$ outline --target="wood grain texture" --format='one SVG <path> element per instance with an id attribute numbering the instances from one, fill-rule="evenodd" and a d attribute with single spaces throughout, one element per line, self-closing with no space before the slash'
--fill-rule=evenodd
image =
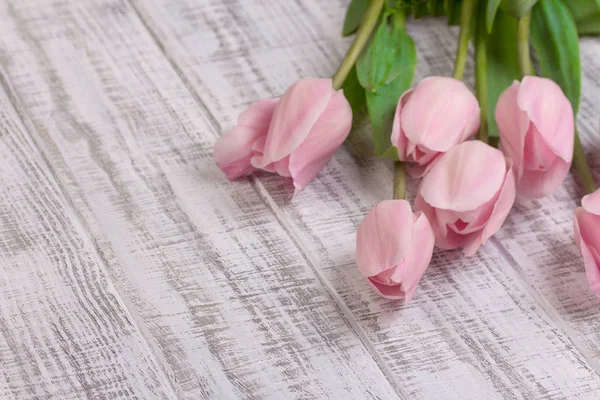
<path id="1" fill-rule="evenodd" d="M 107 273 L 104 263 L 54 178 L 48 164 L 31 139 L 5 92 L 0 89 L 0 280 L 0 399 L 104 399 L 127 398 L 160 399 L 173 398 L 174 393 L 167 378 L 131 317 Z"/>
<path id="2" fill-rule="evenodd" d="M 366 158 L 360 131 L 314 181 L 291 203 L 291 185 L 274 176 L 260 175 L 257 180 L 260 193 L 312 265 L 321 272 L 337 300 L 382 357 L 386 368 L 408 398 L 597 398 L 600 382 L 593 352 L 583 343 L 595 341 L 596 329 L 578 329 L 562 316 L 557 304 L 549 304 L 542 282 L 522 271 L 541 267 L 532 258 L 526 267 L 517 262 L 497 239 L 491 242 L 473 258 L 463 259 L 455 252 L 437 254 L 413 303 L 405 307 L 377 298 L 358 275 L 354 265 L 354 236 L 357 225 L 366 211 L 391 192 L 391 171 L 387 163 Z M 255 2 L 229 1 L 218 4 L 161 0 L 131 0 L 165 52 L 212 116 L 217 129 L 229 128 L 242 108 L 261 97 L 280 95 L 290 83 L 303 76 L 331 76 L 347 45 L 338 32 L 346 1 L 328 2 Z M 448 74 L 451 70 L 456 32 L 439 22 L 409 23 L 409 28 L 419 47 L 419 79 L 430 74 Z M 596 301 L 588 295 L 586 317 L 598 322 Z M 563 221 L 561 228 L 572 252 L 576 251 L 571 239 L 569 221 Z M 574 277 L 581 273 L 581 260 L 576 257 L 578 267 L 570 270 Z M 548 222 L 545 233 L 559 232 Z M 518 208 L 512 214 L 525 215 L 524 209 Z M 528 219 L 545 217 L 529 213 Z"/>
<path id="3" fill-rule="evenodd" d="M 44 2 L 15 0 L 0 3 L 0 59 L 6 84 L 35 133 L 35 139 L 109 269 L 115 285 L 171 381 L 177 397 L 193 399 L 266 398 L 355 398 L 394 399 L 398 390 L 379 365 L 378 354 L 365 345 L 311 265 L 262 198 L 259 185 L 226 182 L 211 157 L 216 134 L 205 113 L 129 4 L 121 0 L 63 2 L 58 0 Z M 18 382 L 28 382 L 36 378 L 26 374 Z"/>

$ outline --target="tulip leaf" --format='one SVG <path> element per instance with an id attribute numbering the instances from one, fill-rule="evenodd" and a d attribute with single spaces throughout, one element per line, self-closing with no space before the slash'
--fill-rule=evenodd
<path id="1" fill-rule="evenodd" d="M 461 9 L 461 0 L 446 0 L 444 1 L 446 13 L 448 20 L 448 25 L 460 25 Z"/>
<path id="2" fill-rule="evenodd" d="M 371 126 L 372 134 L 375 151 L 377 156 L 390 159 L 398 159 L 397 149 L 391 145 L 391 133 L 395 112 L 399 98 L 405 91 L 409 89 L 412 82 L 416 67 L 417 59 L 416 49 L 412 40 L 406 33 L 402 32 L 405 37 L 404 41 L 408 41 L 408 45 L 402 47 L 402 53 L 398 56 L 398 60 L 402 65 L 402 73 L 397 76 L 393 81 L 383 86 L 376 90 L 366 90 L 366 97 L 367 107 Z"/>
<path id="3" fill-rule="evenodd" d="M 566 6 L 559 0 L 540 0 L 532 11 L 531 30 L 531 37 L 533 46 L 537 54 L 542 75 L 552 79 L 560 86 L 572 105 L 574 113 L 577 114 L 580 99 L 581 85 L 581 71 L 578 35 L 574 19 Z"/>
<path id="4" fill-rule="evenodd" d="M 488 2 L 486 8 L 486 24 L 487 32 L 490 33 L 492 32 L 493 25 L 497 11 L 499 7 L 501 0 L 488 0 Z"/>
<path id="5" fill-rule="evenodd" d="M 532 7 L 535 5 L 538 0 L 502 0 L 500 6 L 501 8 L 511 16 L 516 18 L 520 18 L 524 16 L 531 11 Z"/>
<path id="6" fill-rule="evenodd" d="M 346 98 L 350 104 L 352 109 L 353 115 L 356 116 L 366 105 L 365 89 L 359 83 L 355 67 L 353 67 L 347 77 L 342 86 L 343 92 Z"/>
<path id="7" fill-rule="evenodd" d="M 512 84 L 514 80 L 519 80 L 521 76 L 518 62 L 517 43 L 517 20 L 501 10 L 497 10 L 496 16 L 493 23 L 493 31 L 488 35 L 486 52 L 487 58 L 486 71 L 488 91 L 489 136 L 494 137 L 498 136 L 498 128 L 494 117 L 496 104 L 501 93 L 505 90 Z"/>
<path id="8" fill-rule="evenodd" d="M 367 8 L 368 4 L 368 0 L 351 0 L 351 1 L 346 12 L 342 32 L 342 36 L 348 36 L 354 33 L 359 28 L 364 14 Z"/>
<path id="9" fill-rule="evenodd" d="M 575 21 L 579 35 L 596 35 L 600 34 L 600 0 L 563 0 L 563 4 L 568 7 Z"/>
<path id="10" fill-rule="evenodd" d="M 411 57 L 411 55 L 416 54 L 415 46 L 411 38 L 403 31 L 402 27 L 394 26 L 390 27 L 386 22 L 388 16 L 384 15 L 383 20 L 367 50 L 361 55 L 357 62 L 356 67 L 359 83 L 369 92 L 376 92 L 393 81 L 405 75 L 412 77 L 416 63 L 416 57 Z"/>

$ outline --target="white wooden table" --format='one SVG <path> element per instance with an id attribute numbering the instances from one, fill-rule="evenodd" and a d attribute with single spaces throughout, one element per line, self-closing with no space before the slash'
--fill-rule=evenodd
<path id="1" fill-rule="evenodd" d="M 413 300 L 408 306 L 378 298 L 356 271 L 354 242 L 357 225 L 370 207 L 391 194 L 391 165 L 370 157 L 361 135 L 369 134 L 366 126 L 359 129 L 317 178 L 291 202 L 292 185 L 276 176 L 261 173 L 245 181 L 228 182 L 212 160 L 212 148 L 220 133 L 234 124 L 238 112 L 259 98 L 279 95 L 300 76 L 331 76 L 350 42 L 339 37 L 346 0 L 1 0 L 0 15 L 0 399 L 547 399 L 600 398 L 600 302 L 587 287 L 581 258 L 572 239 L 572 211 L 583 193 L 576 177 L 570 175 L 560 191 L 546 199 L 517 205 L 502 230 L 475 256 L 465 260 L 458 252 L 437 252 Z M 583 91 L 579 123 L 587 151 L 595 154 L 593 168 L 600 172 L 598 121 L 600 113 L 600 39 L 582 39 Z M 408 24 L 420 52 L 417 81 L 430 74 L 447 75 L 451 72 L 457 32 L 438 20 Z"/>

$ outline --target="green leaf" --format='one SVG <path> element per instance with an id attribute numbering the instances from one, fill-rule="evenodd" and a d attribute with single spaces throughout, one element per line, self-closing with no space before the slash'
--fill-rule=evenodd
<path id="1" fill-rule="evenodd" d="M 538 0 L 502 0 L 500 6 L 501 8 L 511 16 L 516 18 L 520 18 L 524 16 L 531 11 L 532 7 L 536 4 Z"/>
<path id="2" fill-rule="evenodd" d="M 366 95 L 367 106 L 371 127 L 374 147 L 377 156 L 387 158 L 394 159 L 398 158 L 397 150 L 391 144 L 390 139 L 394 116 L 398 101 L 402 93 L 409 89 L 412 82 L 416 67 L 417 59 L 416 48 L 411 38 L 405 32 L 401 31 L 395 33 L 395 35 L 404 37 L 399 41 L 403 43 L 402 50 L 397 56 L 396 60 L 400 65 L 400 73 L 392 82 L 380 87 L 376 90 L 367 90 Z"/>
<path id="3" fill-rule="evenodd" d="M 502 0 L 488 0 L 486 11 L 486 24 L 487 32 L 490 33 L 492 32 L 494 20 L 499 6 L 501 1 Z"/>
<path id="4" fill-rule="evenodd" d="M 411 65 L 414 67 L 416 60 L 406 56 L 415 53 L 413 40 L 400 28 L 390 28 L 386 22 L 388 16 L 384 14 L 383 19 L 371 43 L 368 48 L 357 61 L 356 67 L 359 83 L 368 91 L 374 92 L 398 78 L 401 75 L 406 74 Z"/>
<path id="5" fill-rule="evenodd" d="M 510 86 L 514 80 L 519 80 L 521 77 L 518 60 L 517 45 L 517 20 L 501 10 L 498 10 L 493 24 L 493 30 L 488 36 L 486 56 L 487 56 L 487 70 L 488 102 L 489 136 L 494 137 L 498 136 L 498 128 L 494 117 L 496 105 L 500 94 Z"/>
<path id="6" fill-rule="evenodd" d="M 342 87 L 344 95 L 350 104 L 352 109 L 353 115 L 357 115 L 363 110 L 366 105 L 366 101 L 365 92 L 364 88 L 359 83 L 356 71 L 356 67 L 353 67 L 347 77 Z"/>
<path id="7" fill-rule="evenodd" d="M 581 70 L 578 37 L 575 21 L 566 6 L 559 0 L 540 0 L 532 11 L 531 30 L 531 38 L 533 46 L 537 54 L 542 75 L 552 79 L 560 86 L 572 105 L 574 113 L 577 114 L 580 99 L 581 83 Z"/>
<path id="8" fill-rule="evenodd" d="M 460 25 L 461 9 L 461 0 L 445 0 L 445 4 L 446 14 L 448 18 L 448 25 Z"/>
<path id="9" fill-rule="evenodd" d="M 600 34 L 600 0 L 563 0 L 563 4 L 568 7 L 575 21 L 579 35 L 596 35 Z"/>
<path id="10" fill-rule="evenodd" d="M 342 36 L 348 36 L 354 33 L 359 27 L 363 17 L 368 5 L 368 0 L 351 0 L 346 13 L 342 32 Z"/>

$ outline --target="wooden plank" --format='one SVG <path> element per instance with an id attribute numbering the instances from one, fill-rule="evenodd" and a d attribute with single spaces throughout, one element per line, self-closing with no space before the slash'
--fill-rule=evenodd
<path id="1" fill-rule="evenodd" d="M 167 399 L 175 396 L 168 380 L 125 306 L 106 269 L 104 260 L 95 247 L 54 178 L 48 164 L 31 139 L 5 92 L 0 88 L 0 249 L 2 256 L 0 272 L 0 399 L 37 399 L 124 398 Z"/>
<path id="2" fill-rule="evenodd" d="M 56 0 L 44 2 L 15 0 L 0 4 L 0 55 L 21 108 L 40 135 L 36 139 L 100 251 L 119 289 L 143 327 L 147 339 L 169 375 L 179 398 L 199 399 L 260 398 L 397 398 L 396 389 L 348 322 L 316 274 L 259 195 L 256 186 L 226 182 L 211 159 L 215 132 L 206 122 L 205 115 L 130 6 L 121 0 L 70 2 Z"/>
<path id="3" fill-rule="evenodd" d="M 360 138 L 340 151 L 319 177 L 291 202 L 291 185 L 274 176 L 260 175 L 257 182 L 260 192 L 309 260 L 323 275 L 362 330 L 378 352 L 408 398 L 594 398 L 600 388 L 600 379 L 585 350 L 573 343 L 571 333 L 531 288 L 531 284 L 494 244 L 489 244 L 475 257 L 463 260 L 457 252 L 438 253 L 413 303 L 406 308 L 377 298 L 359 276 L 354 265 L 354 237 L 357 225 L 366 211 L 391 192 L 391 172 L 388 163 L 365 158 Z M 243 108 L 260 97 L 280 95 L 290 83 L 302 76 L 328 76 L 332 74 L 348 43 L 338 37 L 345 2 L 288 2 L 284 4 L 232 1 L 221 4 L 160 0 L 145 1 L 131 0 L 160 44 L 211 114 L 219 130 L 229 127 Z M 431 74 L 448 74 L 451 69 L 457 31 L 435 21 L 408 25 L 419 46 L 419 78 Z M 210 37 L 220 38 L 223 47 L 211 46 Z"/>

